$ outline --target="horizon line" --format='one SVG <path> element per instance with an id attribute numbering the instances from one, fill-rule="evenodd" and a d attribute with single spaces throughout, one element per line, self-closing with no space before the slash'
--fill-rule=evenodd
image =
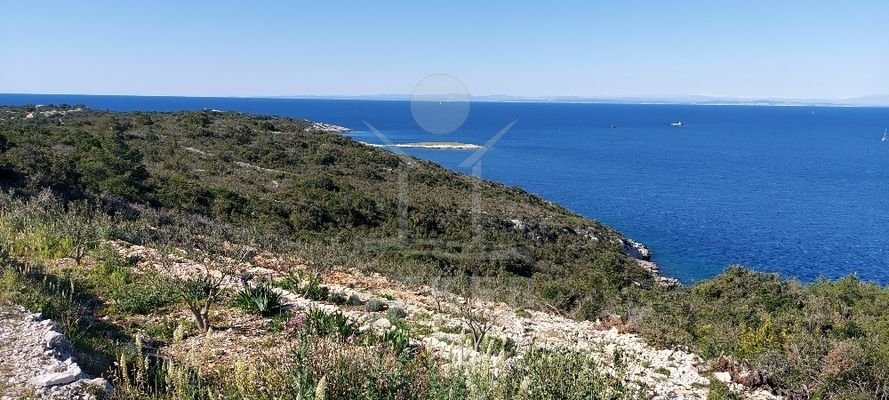
<path id="1" fill-rule="evenodd" d="M 470 96 L 470 102 L 510 103 L 619 104 L 677 105 L 748 106 L 778 106 L 789 107 L 793 106 L 830 107 L 876 107 L 880 108 L 889 107 L 889 95 L 872 95 L 835 99 L 764 97 L 738 97 L 705 95 L 641 96 L 523 96 L 498 94 L 488 95 Z M 44 93 L 22 92 L 0 92 L 0 95 L 61 96 L 133 97 L 182 98 L 215 99 L 319 100 L 409 101 L 413 101 L 410 94 L 330 95 L 197 95 L 94 93 Z M 453 101 L 446 98 L 424 95 L 422 101 Z M 868 103 L 871 98 L 878 99 Z"/>

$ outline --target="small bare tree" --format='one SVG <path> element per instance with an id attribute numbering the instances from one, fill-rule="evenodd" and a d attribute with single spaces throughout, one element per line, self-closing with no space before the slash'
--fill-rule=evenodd
<path id="1" fill-rule="evenodd" d="M 460 286 L 459 291 L 463 300 L 460 304 L 458 315 L 472 336 L 473 342 L 473 350 L 480 351 L 485 338 L 493 327 L 496 321 L 495 316 L 483 303 L 479 298 L 480 285 L 476 284 L 469 277 L 465 277 L 464 281 Z"/>
<path id="2" fill-rule="evenodd" d="M 209 331 L 211 326 L 210 314 L 211 308 L 217 300 L 221 292 L 221 286 L 227 276 L 222 274 L 214 276 L 208 272 L 199 276 L 184 279 L 176 285 L 179 290 L 180 297 L 184 300 L 194 317 L 199 329 L 203 332 Z"/>
<path id="3" fill-rule="evenodd" d="M 219 300 L 222 294 L 226 280 L 235 275 L 241 266 L 254 257 L 256 250 L 252 245 L 255 244 L 255 236 L 246 233 L 245 238 L 251 245 L 238 245 L 227 242 L 217 242 L 214 238 L 223 237 L 220 232 L 215 232 L 209 236 L 205 236 L 200 240 L 192 239 L 188 252 L 182 252 L 176 249 L 167 248 L 162 255 L 162 265 L 171 277 L 174 289 L 187 306 L 194 317 L 199 329 L 203 332 L 209 331 L 211 327 L 210 313 L 212 308 Z M 190 253 L 192 259 L 201 259 L 204 265 L 193 265 L 188 268 L 179 268 L 179 260 L 188 257 Z M 177 257 L 176 253 L 182 253 L 181 257 Z"/>
<path id="4" fill-rule="evenodd" d="M 85 201 L 77 201 L 70 204 L 65 212 L 61 215 L 60 226 L 62 233 L 71 242 L 71 248 L 68 255 L 79 265 L 88 252 L 98 247 L 99 239 L 98 231 L 100 227 L 96 225 L 104 221 L 95 217 L 97 210 Z"/>
<path id="5" fill-rule="evenodd" d="M 352 259 L 352 252 L 343 249 L 343 245 L 339 245 L 324 241 L 319 242 L 305 243 L 301 243 L 296 247 L 294 258 L 302 262 L 306 266 L 307 270 L 306 285 L 302 287 L 304 297 L 308 297 L 310 291 L 317 289 L 322 279 L 322 276 L 337 266 L 348 266 Z M 298 285 L 300 273 L 293 265 L 288 273 Z"/>
<path id="6" fill-rule="evenodd" d="M 192 271 L 185 271 L 184 268 L 180 268 L 185 254 L 176 255 L 176 249 L 162 250 L 161 259 L 161 264 L 170 276 L 172 288 L 181 299 L 186 303 L 187 307 L 192 314 L 198 327 L 201 332 L 208 332 L 211 326 L 210 313 L 211 309 L 218 299 L 222 290 L 222 285 L 228 276 L 223 270 L 215 274 L 206 266 L 191 266 L 200 269 L 196 274 Z"/>
<path id="7" fill-rule="evenodd" d="M 426 278 L 426 284 L 430 287 L 433 300 L 435 303 L 436 311 L 441 314 L 444 310 L 443 303 L 445 303 L 450 292 L 451 287 L 453 286 L 450 277 L 446 275 L 443 271 L 439 270 L 437 272 Z"/>

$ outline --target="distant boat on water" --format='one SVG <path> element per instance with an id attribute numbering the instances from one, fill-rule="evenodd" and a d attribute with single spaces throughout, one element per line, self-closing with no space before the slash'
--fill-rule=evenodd
<path id="1" fill-rule="evenodd" d="M 670 126 L 675 127 L 682 127 L 683 125 L 682 121 L 671 122 Z"/>
<path id="2" fill-rule="evenodd" d="M 889 137 L 887 137 L 887 129 L 884 129 L 884 132 L 882 138 L 882 142 L 887 142 L 885 141 L 889 140 Z"/>

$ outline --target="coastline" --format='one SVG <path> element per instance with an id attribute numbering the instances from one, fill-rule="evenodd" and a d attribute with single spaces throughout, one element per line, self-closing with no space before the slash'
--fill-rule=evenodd
<path id="1" fill-rule="evenodd" d="M 368 146 L 386 148 L 392 147 L 395 148 L 409 148 L 430 149 L 453 150 L 477 150 L 485 148 L 479 145 L 456 142 L 421 142 L 386 145 L 375 144 L 364 142 L 359 142 Z"/>
<path id="2" fill-rule="evenodd" d="M 620 248 L 622 253 L 636 262 L 638 266 L 642 269 L 660 285 L 667 288 L 683 286 L 679 279 L 662 275 L 659 265 L 651 260 L 651 251 L 646 245 L 624 236 L 620 241 Z M 472 150 L 483 149 L 485 146 L 455 142 L 421 142 L 386 145 L 375 144 L 362 141 L 357 141 L 364 145 L 380 148 L 412 148 L 458 150 Z M 352 130 L 348 128 L 325 123 L 315 122 L 316 126 L 322 126 L 335 133 L 345 133 Z M 522 221 L 512 219 L 511 223 L 517 230 L 527 230 L 527 226 Z"/>

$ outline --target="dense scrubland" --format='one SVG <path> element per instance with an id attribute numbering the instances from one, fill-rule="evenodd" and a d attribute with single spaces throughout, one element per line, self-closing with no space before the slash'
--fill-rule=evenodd
<path id="1" fill-rule="evenodd" d="M 290 362 L 247 365 L 237 379 L 226 379 L 155 356 L 164 345 L 212 329 L 221 310 L 238 309 L 269 319 L 269 329 L 283 329 L 294 316 L 282 307 L 271 286 L 294 287 L 305 297 L 329 298 L 318 277 L 332 266 L 348 266 L 409 282 L 584 319 L 606 318 L 622 331 L 638 333 L 652 344 L 690 349 L 726 371 L 756 371 L 738 379 L 792 398 L 889 398 L 889 289 L 854 277 L 803 283 L 734 266 L 717 276 L 685 287 L 664 287 L 622 251 L 620 233 L 518 189 L 457 174 L 430 163 L 365 146 L 306 121 L 225 112 L 117 113 L 64 107 L 13 107 L 0 109 L 0 233 L 3 249 L 0 300 L 16 302 L 57 321 L 74 343 L 80 363 L 90 372 L 113 378 L 116 398 L 582 398 L 631 398 L 639 395 L 604 374 L 581 353 L 528 352 L 497 376 L 482 368 L 448 368 L 427 352 L 406 346 L 406 337 L 393 334 L 383 337 L 357 332 L 346 318 L 310 314 L 289 332 Z M 108 245 L 115 240 L 214 261 L 232 274 L 259 251 L 292 256 L 312 265 L 310 273 L 233 290 L 224 289 L 210 273 L 188 276 L 140 271 Z M 715 381 L 710 397 L 733 397 Z M 473 280 L 486 282 L 484 290 L 469 290 Z M 188 319 L 162 318 L 183 310 Z M 477 316 L 466 312 L 467 331 Z"/>

